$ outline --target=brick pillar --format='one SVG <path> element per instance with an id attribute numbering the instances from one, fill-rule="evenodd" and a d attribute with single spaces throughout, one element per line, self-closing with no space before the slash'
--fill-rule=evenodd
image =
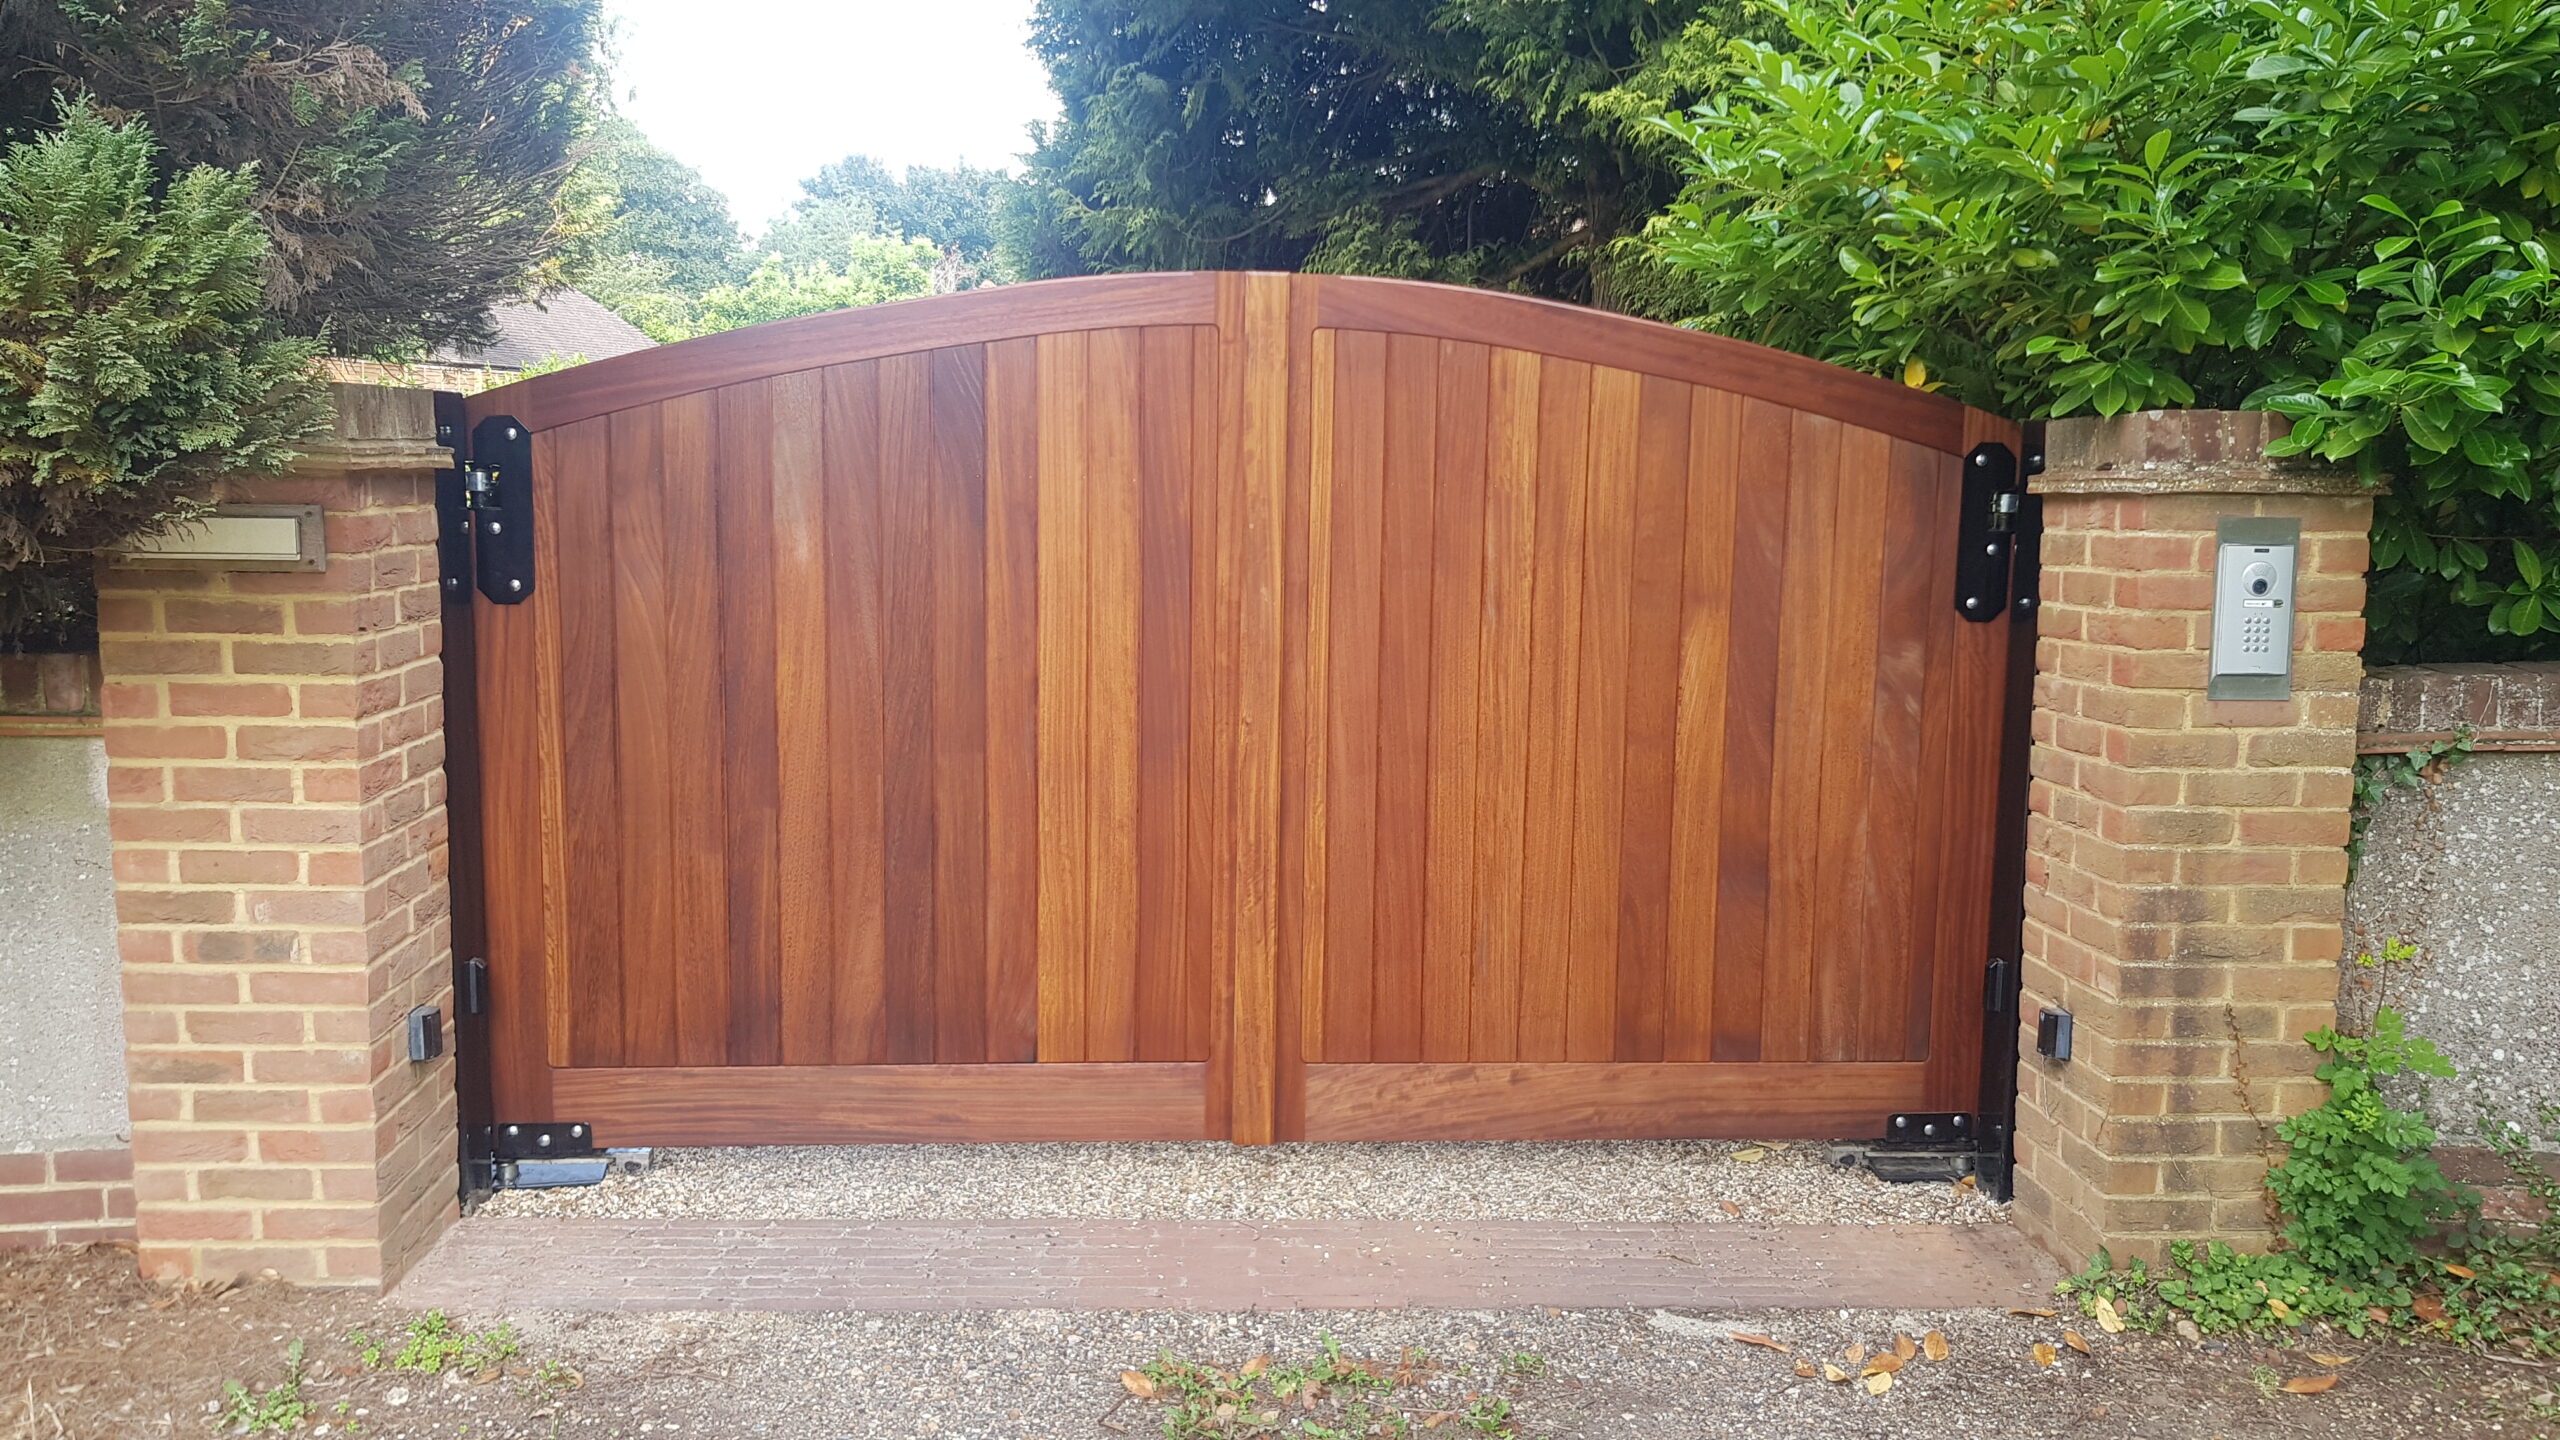
<path id="1" fill-rule="evenodd" d="M 192 1278 L 272 1272 L 299 1282 L 370 1285 L 394 1280 L 455 1212 L 455 1106 L 450 1058 L 417 1065 L 406 1059 L 405 1014 L 418 1003 L 452 1008 L 432 471 L 442 465 L 427 392 L 339 385 L 337 430 L 286 477 L 229 482 L 222 499 L 323 505 L 328 566 L 320 573 L 114 567 L 100 570 L 100 631 L 141 1259 L 148 1274 Z"/>
<path id="2" fill-rule="evenodd" d="M 2304 1034 L 2333 1021 L 2356 734 L 2371 497 L 2350 473 L 2264 458 L 2264 443 L 2285 432 L 2281 417 L 2221 412 L 2157 412 L 2051 425 L 2045 474 L 2042 606 L 2036 691 L 2018 1128 L 2017 1219 L 2033 1238 L 2074 1267 L 2102 1245 L 2121 1258 L 2162 1256 L 2170 1239 L 2211 1237 L 2262 1248 L 2273 1232 L 2263 1185 L 2279 1119 L 2319 1102 Z M 2301 525 L 2291 700 L 2217 701 L 2206 698 L 2217 520 L 2226 516 L 2298 517 Z M 2076 1053 L 2065 1063 L 2035 1055 L 2035 1021 L 2043 1005 L 2074 1013 Z"/>

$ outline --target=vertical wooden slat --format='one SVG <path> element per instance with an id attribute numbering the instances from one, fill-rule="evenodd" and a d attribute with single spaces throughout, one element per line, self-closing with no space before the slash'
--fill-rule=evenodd
<path id="1" fill-rule="evenodd" d="M 925 1064 L 933 1059 L 938 1026 L 935 980 L 937 896 L 935 681 L 936 613 L 933 495 L 932 353 L 917 352 L 880 361 L 880 540 L 882 567 L 884 766 L 884 969 L 886 985 L 886 1061 Z"/>
<path id="2" fill-rule="evenodd" d="M 1038 1057 L 1045 1062 L 1086 1060 L 1086 963 L 1089 944 L 1087 789 L 1087 582 L 1086 492 L 1087 336 L 1079 332 L 1037 338 L 1038 483 L 1037 490 L 1039 893 Z"/>
<path id="3" fill-rule="evenodd" d="M 722 573 L 717 593 L 723 640 L 722 700 L 728 741 L 721 755 L 725 784 L 729 935 L 726 955 L 731 971 L 728 1064 L 768 1065 L 780 1062 L 781 971 L 779 925 L 779 759 L 776 721 L 770 380 L 723 388 L 717 395 L 717 497 Z"/>
<path id="4" fill-rule="evenodd" d="M 1929 589 L 1937 568 L 1935 551 L 1952 548 L 1933 524 L 1936 455 L 1909 442 L 1893 441 L 1887 463 L 1885 495 L 1879 519 L 1883 533 L 1866 807 L 1870 842 L 1863 846 L 1859 930 L 1869 951 L 1856 995 L 1859 1029 L 1854 1059 L 1904 1060 L 1917 939 L 1910 925 L 1914 878 L 1920 855 L 1922 744 L 1931 629 L 1949 618 L 1944 599 Z"/>
<path id="5" fill-rule="evenodd" d="M 832 977 L 829 1058 L 836 1064 L 882 1063 L 888 1058 L 885 936 L 886 876 L 884 772 L 883 649 L 879 368 L 875 361 L 831 368 L 825 372 L 825 579 L 829 617 L 826 660 L 829 758 Z"/>
<path id="6" fill-rule="evenodd" d="M 1108 1061 L 1134 1060 L 1138 920 L 1139 610 L 1142 600 L 1141 518 L 1138 458 L 1139 350 L 1135 331 L 1097 330 L 1088 337 L 1089 414 L 1087 424 L 1088 782 L 1087 839 L 1090 936 L 1087 978 L 1088 1059 Z"/>
<path id="7" fill-rule="evenodd" d="M 1285 549 L 1283 526 L 1290 469 L 1291 281 L 1286 275 L 1245 276 L 1234 523 L 1237 680 L 1233 769 L 1233 968 L 1236 1003 L 1232 1103 L 1235 1139 L 1248 1144 L 1274 1140 L 1278 1122 L 1281 982 L 1278 972 L 1278 822 L 1281 754 L 1280 713 L 1281 595 Z"/>
<path id="8" fill-rule="evenodd" d="M 658 1066 L 678 1063 L 677 971 L 693 959 L 677 948 L 673 904 L 680 833 L 672 774 L 679 750 L 690 756 L 691 741 L 670 732 L 668 629 L 672 598 L 668 578 L 658 406 L 642 406 L 610 416 L 609 490 L 613 508 L 615 725 L 620 796 L 622 939 L 620 980 L 622 1065 Z"/>
<path id="9" fill-rule="evenodd" d="M 1872 722 L 1887 463 L 1890 441 L 1877 432 L 1851 427 L 1842 434 L 1832 546 L 1832 604 L 1825 636 L 1822 700 L 1824 730 L 1819 773 L 1817 872 L 1811 905 L 1824 922 L 1811 928 L 1811 1057 L 1835 1061 L 1856 1058 L 1861 989 L 1871 978 L 1871 954 L 1885 939 L 1862 932 L 1865 852 L 1872 842 L 1867 813 L 1867 775 L 1873 748 Z"/>
<path id="10" fill-rule="evenodd" d="M 1822 769 L 1832 718 L 1827 708 L 1831 632 L 1842 608 L 1835 526 L 1843 428 L 1839 422 L 1799 412 L 1796 417 L 1786 554 L 1781 580 L 1785 592 L 1777 667 L 1778 715 L 1770 807 L 1771 860 L 1768 963 L 1764 985 L 1762 1060 L 1814 1060 L 1814 972 L 1819 931 Z"/>
<path id="11" fill-rule="evenodd" d="M 717 422 L 714 396 L 704 392 L 659 402 L 668 577 L 667 648 L 669 659 L 668 729 L 686 748 L 670 777 L 671 803 L 691 843 L 677 845 L 673 952 L 682 958 L 676 977 L 677 1060 L 684 1065 L 729 1064 L 731 991 L 728 861 L 721 844 L 727 833 L 724 768 L 718 759 L 729 748 L 722 685 L 729 667 L 718 596 L 723 580 L 715 462 Z"/>
<path id="12" fill-rule="evenodd" d="M 832 836 L 828 665 L 830 617 L 827 591 L 824 376 L 804 370 L 768 380 L 772 505 L 771 533 L 776 751 L 782 779 L 776 800 L 777 834 L 780 1060 L 790 1064 L 824 1064 L 833 1059 L 837 966 L 832 931 Z"/>
<path id="13" fill-rule="evenodd" d="M 1296 684 L 1288 699 L 1296 773 L 1284 788 L 1284 860 L 1294 866 L 1295 899 L 1283 912 L 1292 946 L 1288 952 L 1304 996 L 1300 1041 L 1303 1054 L 1318 1061 L 1327 1058 L 1329 861 L 1330 820 L 1328 762 L 1334 740 L 1330 705 L 1334 513 L 1339 424 L 1337 406 L 1338 332 L 1327 328 L 1311 334 L 1308 402 L 1311 449 L 1304 495 L 1292 495 L 1287 624 L 1303 639 L 1292 656 Z"/>
<path id="14" fill-rule="evenodd" d="M 1574 764 L 1576 799 L 1572 880 L 1571 970 L 1566 1019 L 1568 1061 L 1606 1061 L 1615 1057 L 1617 1022 L 1616 990 L 1622 854 L 1628 647 L 1628 626 L 1642 378 L 1630 372 L 1600 368 L 1593 381 L 1585 554 L 1582 577 L 1581 642 Z"/>
<path id="15" fill-rule="evenodd" d="M 1192 339 L 1187 329 L 1156 326 L 1140 332 L 1136 466 L 1141 587 L 1138 618 L 1135 995 L 1133 1059 L 1173 1062 L 1189 1058 L 1192 1015 L 1205 999 L 1205 986 L 1194 986 L 1190 960 L 1191 920 L 1197 907 L 1189 842 L 1191 773 L 1189 672 L 1192 616 Z"/>
<path id="16" fill-rule="evenodd" d="M 1679 708 L 1692 386 L 1648 376 L 1642 386 L 1635 467 L 1627 630 L 1623 799 L 1620 857 L 1615 1059 L 1660 1062 L 1665 1056 L 1669 986 L 1675 748 Z"/>
<path id="17" fill-rule="evenodd" d="M 1459 1062 L 1468 1058 L 1476 937 L 1478 742 L 1478 671 L 1483 585 L 1490 356 L 1484 346 L 1442 341 L 1439 348 L 1434 511 L 1429 538 L 1431 571 L 1425 908 L 1420 991 L 1421 1057 L 1427 1061 Z"/>
<path id="18" fill-rule="evenodd" d="M 1715 976 L 1728 678 L 1735 585 L 1735 524 L 1746 472 L 1741 451 L 1741 401 L 1729 393 L 1699 389 L 1692 400 L 1679 650 L 1679 680 L 1672 799 L 1667 1025 L 1663 1059 L 1684 1062 L 1712 1061 L 1716 1028 Z"/>
<path id="19" fill-rule="evenodd" d="M 1323 856 L 1324 882 L 1321 1052 L 1314 1058 L 1348 1064 L 1372 1059 L 1379 741 L 1380 551 L 1386 456 L 1386 345 L 1382 335 L 1347 331 L 1336 336 L 1326 566 L 1328 593 L 1324 603 L 1327 653 L 1320 722 L 1325 728 Z"/>
<path id="20" fill-rule="evenodd" d="M 1581 619 L 1593 372 L 1585 363 L 1546 358 L 1541 363 L 1534 579 L 1531 601 L 1530 683 L 1518 1058 L 1528 1062 L 1566 1060 L 1573 935 L 1573 878 L 1575 853 L 1577 701 L 1581 686 Z"/>
<path id="21" fill-rule="evenodd" d="M 478 665 L 485 916 L 492 987 L 489 1030 L 492 1105 L 497 1115 L 548 1115 L 550 1104 L 549 1006 L 543 880 L 544 827 L 538 692 L 543 682 L 537 632 L 552 597 L 538 585 L 534 598 L 520 605 L 497 606 L 475 598 L 473 628 Z"/>
<path id="22" fill-rule="evenodd" d="M 1426 336 L 1389 335 L 1386 348 L 1386 436 L 1380 560 L 1380 627 L 1378 653 L 1376 886 L 1373 901 L 1373 998 L 1371 1059 L 1384 1062 L 1421 1060 L 1426 887 L 1427 883 L 1433 569 L 1432 518 L 1436 485 L 1438 345 Z"/>
<path id="23" fill-rule="evenodd" d="M 578 737 L 561 752 L 566 931 L 567 985 L 553 1003 L 567 1026 L 567 1064 L 616 1064 L 621 1051 L 620 808 L 616 761 L 613 544 L 608 421 L 600 418 L 553 431 L 549 463 L 540 469 L 555 520 L 537 528 L 537 539 L 548 538 L 560 561 L 548 577 L 558 624 L 560 717 L 563 732 Z"/>
<path id="24" fill-rule="evenodd" d="M 931 351 L 929 461 L 933 599 L 934 921 L 935 1059 L 945 1064 L 986 1061 L 987 877 L 986 780 L 988 738 L 986 647 L 987 452 L 985 346 L 964 346 Z"/>
<path id="25" fill-rule="evenodd" d="M 552 1067 L 571 1065 L 571 1013 L 577 1002 L 571 972 L 576 936 L 570 895 L 564 679 L 563 606 L 555 603 L 536 607 L 533 618 L 535 736 L 541 841 L 536 857 L 540 881 L 543 993 L 548 996 L 543 1052 Z M 535 564 L 537 575 L 560 576 L 560 487 L 536 483 L 534 501 L 536 524 Z M 533 436 L 534 475 L 561 473 L 567 426 L 560 431 Z"/>
<path id="26" fill-rule="evenodd" d="M 1522 913 L 1528 787 L 1531 603 L 1535 579 L 1539 440 L 1539 359 L 1531 352 L 1505 348 L 1491 352 L 1476 713 L 1478 779 L 1475 798 L 1476 872 L 1467 1059 L 1507 1062 L 1519 1058 Z"/>
<path id="27" fill-rule="evenodd" d="M 1192 1055 L 1205 1062 L 1203 1133 L 1214 1137 L 1232 1133 L 1231 1058 L 1234 1010 L 1228 927 L 1231 900 L 1228 810 L 1228 747 L 1231 741 L 1230 548 L 1225 542 L 1224 516 L 1234 505 L 1225 464 L 1230 408 L 1226 404 L 1233 334 L 1242 327 L 1220 324 L 1192 327 L 1193 602 L 1190 684 L 1193 757 L 1190 844 L 1195 881 L 1192 960 L 1202 978 L 1204 1001 L 1196 1016 Z M 1220 316 L 1241 302 L 1232 285 L 1222 282 L 1218 291 Z"/>
<path id="28" fill-rule="evenodd" d="M 985 586 L 986 788 L 986 1059 L 997 1062 L 1031 1062 L 1038 1050 L 1039 736 L 1038 447 L 1036 341 L 1011 339 L 987 346 L 986 423 L 987 470 Z"/>
<path id="29" fill-rule="evenodd" d="M 1726 673 L 1716 912 L 1712 1059 L 1741 1062 L 1764 1058 L 1763 1010 L 1770 946 L 1773 766 L 1778 719 L 1778 664 L 1787 598 L 1786 560 L 1795 476 L 1793 412 L 1766 401 L 1740 402 L 1741 450 L 1750 462 L 1750 482 L 1741 487 L 1735 502 L 1731 608 Z"/>

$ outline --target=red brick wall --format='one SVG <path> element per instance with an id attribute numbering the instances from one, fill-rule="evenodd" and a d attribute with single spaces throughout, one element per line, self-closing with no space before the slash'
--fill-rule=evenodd
<path id="1" fill-rule="evenodd" d="M 0 1250 L 111 1240 L 132 1240 L 135 1236 L 131 1151 L 125 1148 L 37 1153 L 0 1154 Z"/>
<path id="2" fill-rule="evenodd" d="M 432 420 L 424 394 L 339 387 L 341 426 L 373 429 L 332 474 L 325 454 L 296 476 L 233 486 L 229 499 L 323 504 L 330 563 L 321 574 L 112 568 L 102 571 L 99 608 L 141 1260 L 152 1274 L 201 1277 L 270 1271 L 304 1282 L 367 1284 L 395 1279 L 455 1210 L 455 1116 L 450 1058 L 415 1065 L 405 1058 L 405 1014 L 420 1003 L 451 1009 L 439 623 L 433 548 Z"/>

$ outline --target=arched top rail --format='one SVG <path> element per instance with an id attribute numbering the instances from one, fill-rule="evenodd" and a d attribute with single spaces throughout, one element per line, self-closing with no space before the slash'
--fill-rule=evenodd
<path id="1" fill-rule="evenodd" d="M 995 287 L 772 322 L 640 351 L 505 385 L 472 398 L 471 414 L 509 413 L 537 432 L 664 399 L 773 376 L 906 353 L 1053 333 L 1141 326 L 1242 324 L 1240 272 L 1179 272 L 1071 278 Z M 1783 351 L 1605 311 L 1493 291 L 1400 279 L 1291 275 L 1293 327 L 1412 334 L 1503 347 L 1655 375 L 1770 401 L 1950 453 L 1961 450 L 1968 407 L 1948 398 Z"/>

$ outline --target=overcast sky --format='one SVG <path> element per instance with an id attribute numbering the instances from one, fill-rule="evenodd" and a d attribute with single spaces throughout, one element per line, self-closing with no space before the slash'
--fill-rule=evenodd
<path id="1" fill-rule="evenodd" d="M 1027 145 L 1025 126 L 1056 113 L 1044 72 L 1024 47 L 1032 0 L 611 0 L 617 20 L 616 102 L 651 138 L 725 192 L 740 223 L 753 232 L 797 198 L 799 180 L 849 153 L 869 153 L 897 167 L 958 162 L 1014 167 Z"/>

